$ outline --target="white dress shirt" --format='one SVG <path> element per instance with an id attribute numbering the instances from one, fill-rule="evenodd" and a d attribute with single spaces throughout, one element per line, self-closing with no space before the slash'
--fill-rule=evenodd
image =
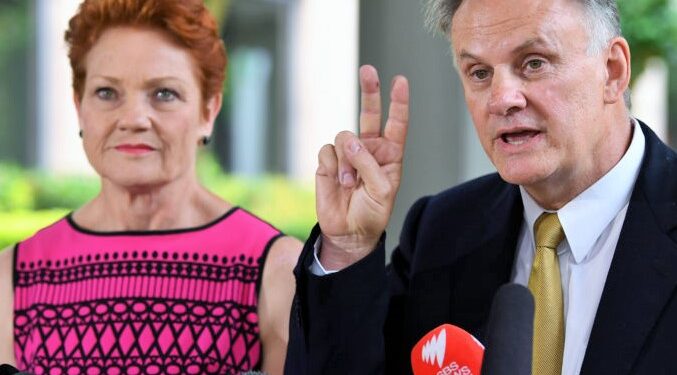
<path id="1" fill-rule="evenodd" d="M 640 169 L 645 147 L 644 134 L 633 119 L 632 124 L 634 129 L 631 144 L 623 157 L 610 171 L 594 184 L 560 209 L 557 213 L 565 234 L 565 240 L 559 245 L 557 250 L 562 281 L 565 327 L 565 336 L 562 375 L 579 375 L 596 313 L 627 210 L 631 194 Z M 524 208 L 524 220 L 518 239 L 517 256 L 513 269 L 512 281 L 527 287 L 535 251 L 533 226 L 538 217 L 546 211 L 537 204 L 524 188 L 520 187 Z"/>

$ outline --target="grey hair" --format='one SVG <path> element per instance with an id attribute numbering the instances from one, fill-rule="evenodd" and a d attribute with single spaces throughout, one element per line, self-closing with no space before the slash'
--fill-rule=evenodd
<path id="1" fill-rule="evenodd" d="M 614 38 L 622 35 L 620 23 L 620 17 L 616 0 L 574 0 L 579 2 L 584 8 L 586 15 L 584 23 L 589 35 L 588 54 L 595 55 L 603 51 L 607 46 L 610 40 Z M 425 0 L 426 4 L 425 11 L 426 27 L 433 32 L 439 32 L 449 39 L 451 39 L 452 18 L 464 0 Z M 630 90 L 628 89 L 624 94 L 626 105 L 630 109 Z"/>
<path id="2" fill-rule="evenodd" d="M 621 36 L 620 18 L 616 0 L 575 0 L 583 5 L 587 16 L 585 21 L 587 30 L 590 36 L 589 53 L 597 53 L 601 52 L 609 41 L 616 36 Z M 446 37 L 450 37 L 452 18 L 464 0 L 426 0 L 426 6 L 425 10 L 426 26 L 432 31 L 437 31 L 443 33 Z"/>

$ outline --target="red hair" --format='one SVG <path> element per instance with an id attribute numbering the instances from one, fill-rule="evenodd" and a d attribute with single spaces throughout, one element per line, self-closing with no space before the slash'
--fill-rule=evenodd
<path id="1" fill-rule="evenodd" d="M 159 30 L 169 36 L 180 46 L 185 48 L 192 55 L 198 68 L 197 73 L 204 101 L 221 92 L 224 79 L 227 60 L 224 44 L 218 33 L 217 23 L 204 5 L 203 0 L 84 0 L 75 15 L 69 20 L 69 27 L 65 34 L 65 40 L 69 49 L 69 57 L 73 75 L 73 89 L 78 99 L 82 98 L 86 76 L 85 58 L 89 51 L 106 29 L 118 26 L 144 27 Z"/>

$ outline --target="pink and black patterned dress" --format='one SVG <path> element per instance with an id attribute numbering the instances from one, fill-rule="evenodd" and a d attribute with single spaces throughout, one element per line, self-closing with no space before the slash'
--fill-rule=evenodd
<path id="1" fill-rule="evenodd" d="M 263 266 L 268 249 L 281 234 L 277 229 L 242 209 L 234 208 L 216 221 L 201 227 L 182 230 L 138 232 L 93 232 L 78 227 L 69 216 L 40 231 L 17 246 L 15 253 L 14 282 L 14 348 L 19 369 L 37 374 L 235 374 L 260 367 L 261 357 L 257 304 Z"/>

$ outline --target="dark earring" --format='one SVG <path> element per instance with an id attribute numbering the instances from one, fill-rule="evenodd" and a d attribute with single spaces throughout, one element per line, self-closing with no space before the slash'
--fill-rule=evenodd
<path id="1" fill-rule="evenodd" d="M 208 136 L 204 136 L 202 139 L 202 144 L 206 146 L 207 145 L 211 142 L 211 138 Z"/>
<path id="2" fill-rule="evenodd" d="M 83 131 L 81 130 L 79 130 L 79 134 L 78 132 L 80 138 L 82 139 L 83 137 Z"/>

